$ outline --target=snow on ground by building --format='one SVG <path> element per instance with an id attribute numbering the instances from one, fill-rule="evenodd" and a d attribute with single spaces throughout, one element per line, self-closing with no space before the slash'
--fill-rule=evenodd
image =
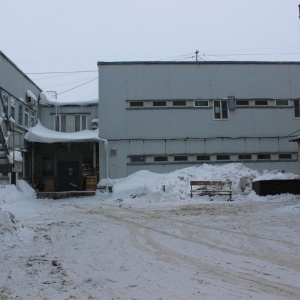
<path id="1" fill-rule="evenodd" d="M 251 189 L 252 181 L 258 179 L 291 179 L 299 176 L 277 171 L 266 171 L 261 174 L 240 164 L 227 164 L 219 166 L 206 165 L 187 168 L 164 174 L 157 174 L 147 171 L 141 171 L 122 179 L 108 180 L 113 186 L 113 193 L 97 192 L 96 196 L 56 200 L 36 199 L 34 190 L 24 181 L 20 180 L 17 186 L 10 185 L 0 186 L 0 299 L 150 299 L 300 299 L 300 265 L 299 261 L 300 245 L 300 196 L 289 194 L 259 197 Z M 189 196 L 189 180 L 232 180 L 233 201 L 229 203 L 224 196 Z"/>

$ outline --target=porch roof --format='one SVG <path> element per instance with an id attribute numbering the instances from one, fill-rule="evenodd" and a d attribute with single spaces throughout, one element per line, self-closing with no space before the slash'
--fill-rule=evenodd
<path id="1" fill-rule="evenodd" d="M 85 130 L 71 133 L 59 132 L 49 129 L 43 126 L 39 120 L 36 126 L 30 128 L 28 132 L 26 133 L 24 138 L 30 142 L 47 143 L 51 143 L 74 142 L 81 142 L 98 141 L 102 140 L 99 137 L 99 129 L 93 130 Z"/>

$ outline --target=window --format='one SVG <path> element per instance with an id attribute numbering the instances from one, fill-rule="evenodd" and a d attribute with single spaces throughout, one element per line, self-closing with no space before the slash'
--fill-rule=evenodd
<path id="1" fill-rule="evenodd" d="M 279 159 L 292 159 L 292 154 L 288 153 L 280 153 L 279 155 Z"/>
<path id="2" fill-rule="evenodd" d="M 12 97 L 11 98 L 11 108 L 10 115 L 15 121 L 15 111 L 16 99 Z"/>
<path id="3" fill-rule="evenodd" d="M 146 157 L 144 156 L 138 155 L 136 156 L 132 156 L 131 158 L 131 162 L 134 163 L 144 163 L 146 161 Z"/>
<path id="4" fill-rule="evenodd" d="M 153 101 L 153 106 L 158 107 L 162 107 L 166 106 L 166 101 Z"/>
<path id="5" fill-rule="evenodd" d="M 187 161 L 188 160 L 188 156 L 184 155 L 177 155 L 179 156 L 174 156 L 174 161 Z"/>
<path id="6" fill-rule="evenodd" d="M 276 106 L 289 106 L 289 100 L 278 99 L 277 101 L 276 99 Z"/>
<path id="7" fill-rule="evenodd" d="M 3 105 L 4 105 L 3 110 L 5 113 L 8 107 L 8 97 L 7 93 L 3 92 L 2 93 Z"/>
<path id="8" fill-rule="evenodd" d="M 249 106 L 249 100 L 236 100 L 236 105 L 239 106 Z"/>
<path id="9" fill-rule="evenodd" d="M 155 162 L 164 162 L 168 161 L 168 157 L 166 156 L 155 156 L 154 159 Z"/>
<path id="10" fill-rule="evenodd" d="M 130 107 L 143 107 L 144 105 L 143 101 L 131 101 L 130 103 Z"/>
<path id="11" fill-rule="evenodd" d="M 266 159 L 268 160 L 272 158 L 271 157 L 270 154 L 258 154 L 257 157 L 257 159 L 263 160 Z"/>
<path id="12" fill-rule="evenodd" d="M 251 154 L 239 154 L 238 157 L 239 160 L 251 160 L 252 157 Z"/>
<path id="13" fill-rule="evenodd" d="M 186 106 L 186 101 L 182 100 L 177 100 L 173 101 L 173 106 Z"/>
<path id="14" fill-rule="evenodd" d="M 227 155 L 223 154 L 221 155 L 217 155 L 216 159 L 217 157 L 217 160 L 229 160 L 230 159 L 230 155 Z"/>
<path id="15" fill-rule="evenodd" d="M 24 126 L 28 128 L 30 127 L 29 124 L 29 108 L 27 107 L 25 107 L 25 120 L 24 124 L 25 122 Z"/>
<path id="16" fill-rule="evenodd" d="M 55 118 L 55 130 L 58 131 L 62 132 L 66 132 L 66 115 L 56 115 Z"/>
<path id="17" fill-rule="evenodd" d="M 31 113 L 31 126 L 32 128 L 35 124 L 35 115 L 33 111 Z"/>
<path id="18" fill-rule="evenodd" d="M 217 119 L 228 119 L 228 105 L 226 100 L 217 100 L 215 101 L 214 102 L 214 118 Z"/>
<path id="19" fill-rule="evenodd" d="M 20 103 L 19 104 L 18 110 L 19 108 L 18 115 L 18 124 L 22 126 L 23 126 L 23 105 L 24 104 Z"/>
<path id="20" fill-rule="evenodd" d="M 195 107 L 208 107 L 209 105 L 209 101 L 207 100 L 195 100 Z"/>
<path id="21" fill-rule="evenodd" d="M 210 156 L 208 155 L 198 155 L 197 157 L 197 161 L 209 161 L 210 160 Z"/>
<path id="22" fill-rule="evenodd" d="M 268 101 L 266 100 L 255 100 L 255 106 L 267 106 L 268 105 Z"/>
<path id="23" fill-rule="evenodd" d="M 77 114 L 79 115 L 75 115 L 75 132 L 83 130 L 86 130 L 87 128 L 87 116 L 85 115 L 81 115 Z"/>
<path id="24" fill-rule="evenodd" d="M 294 112 L 295 118 L 300 118 L 300 100 L 294 100 Z"/>

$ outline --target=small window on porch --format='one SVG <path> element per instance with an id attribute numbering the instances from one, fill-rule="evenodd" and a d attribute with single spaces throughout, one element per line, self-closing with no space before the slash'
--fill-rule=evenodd
<path id="1" fill-rule="evenodd" d="M 42 176 L 45 177 L 51 177 L 55 175 L 54 160 L 54 156 L 42 156 Z"/>

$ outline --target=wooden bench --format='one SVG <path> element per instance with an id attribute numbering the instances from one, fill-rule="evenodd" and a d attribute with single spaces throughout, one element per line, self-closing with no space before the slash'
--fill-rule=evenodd
<path id="1" fill-rule="evenodd" d="M 211 196 L 218 195 L 228 195 L 229 197 L 228 201 L 232 201 L 232 192 L 231 188 L 232 182 L 230 181 L 190 181 L 190 194 L 191 198 L 193 197 L 193 193 L 196 193 L 202 196 L 205 195 Z M 192 188 L 196 186 L 199 188 L 195 189 Z"/>

